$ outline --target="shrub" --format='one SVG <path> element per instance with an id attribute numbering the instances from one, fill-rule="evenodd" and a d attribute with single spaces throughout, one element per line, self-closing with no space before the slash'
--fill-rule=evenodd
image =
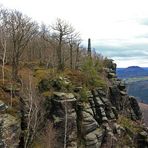
<path id="1" fill-rule="evenodd" d="M 86 103 L 88 102 L 88 91 L 87 87 L 83 86 L 81 90 L 80 91 L 80 101 Z"/>
<path id="2" fill-rule="evenodd" d="M 56 70 L 54 69 L 37 69 L 36 71 L 35 69 L 34 75 L 36 78 L 39 83 L 42 79 L 50 79 L 56 76 L 57 74 Z"/>
<path id="3" fill-rule="evenodd" d="M 50 80 L 46 79 L 43 79 L 39 82 L 38 87 L 38 88 L 40 92 L 49 91 L 50 89 Z"/>
<path id="4" fill-rule="evenodd" d="M 120 116 L 118 120 L 118 123 L 122 125 L 121 126 L 125 127 L 124 128 L 129 130 L 135 133 L 137 133 L 141 131 L 141 129 L 139 125 L 139 124 L 134 121 L 133 121 L 130 119 L 124 116 Z"/>
<path id="5" fill-rule="evenodd" d="M 105 87 L 106 85 L 105 80 L 102 79 L 101 74 L 103 65 L 99 66 L 101 65 L 98 63 L 94 63 L 92 59 L 88 58 L 84 64 L 83 63 L 82 70 L 86 78 L 86 86 L 90 88 L 97 87 Z"/>

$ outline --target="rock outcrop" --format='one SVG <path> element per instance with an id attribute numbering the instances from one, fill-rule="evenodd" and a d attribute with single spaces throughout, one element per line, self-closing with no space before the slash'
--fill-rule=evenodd
<path id="1" fill-rule="evenodd" d="M 15 148 L 19 146 L 21 130 L 20 120 L 18 118 L 11 115 L 7 113 L 6 112 L 6 111 L 9 107 L 2 101 L 0 101 L 0 147 L 3 148 L 8 147 Z"/>
<path id="2" fill-rule="evenodd" d="M 64 147 L 65 148 L 116 148 L 114 147 L 144 148 L 148 147 L 148 131 L 146 127 L 142 124 L 142 114 L 135 98 L 127 95 L 126 88 L 122 81 L 116 77 L 116 66 L 113 62 L 108 68 L 104 69 L 106 77 L 108 84 L 105 89 L 102 87 L 97 87 L 90 89 L 85 90 L 82 95 L 83 86 L 74 87 L 71 91 L 68 86 L 71 85 L 71 81 L 68 78 L 62 77 L 57 78 L 53 80 L 41 80 L 39 85 L 39 89 L 40 93 L 44 93 L 44 90 L 48 96 L 45 97 L 46 101 L 46 111 L 45 120 L 48 120 L 53 123 L 53 127 L 56 133 L 55 137 L 57 142 L 54 144 L 54 148 Z M 23 138 L 23 134 L 27 129 L 27 118 L 26 118 L 28 111 L 25 106 L 25 102 L 20 95 L 20 103 L 21 109 L 20 108 L 21 115 L 19 119 L 9 114 L 5 111 L 10 108 L 2 101 L 0 101 L 0 147 L 17 148 L 20 142 Z M 9 89 L 4 89 L 5 91 L 9 92 Z M 48 95 L 50 88 L 52 91 Z M 65 85 L 63 90 L 62 85 Z"/>
<path id="3" fill-rule="evenodd" d="M 58 141 L 56 148 L 64 144 L 69 148 L 75 147 L 98 148 L 127 147 L 132 147 L 140 145 L 141 147 L 141 143 L 145 143 L 142 147 L 147 147 L 147 134 L 146 136 L 147 131 L 143 128 L 141 130 L 142 134 L 133 132 L 129 124 L 129 127 L 122 124 L 122 118 L 120 122 L 118 121 L 120 117 L 124 116 L 125 120 L 128 121 L 139 122 L 142 120 L 142 115 L 137 102 L 135 98 L 127 95 L 126 89 L 124 83 L 116 77 L 115 70 L 115 64 L 112 69 L 106 69 L 106 74 L 111 84 L 107 90 L 103 90 L 101 87 L 86 91 L 87 96 L 85 96 L 87 101 L 84 103 L 80 101 L 81 97 L 79 92 L 81 91 L 82 87 L 75 88 L 75 93 L 59 92 L 54 92 L 51 98 L 51 107 L 52 105 L 51 114 L 52 118 L 54 121 L 57 132 L 59 136 L 57 137 Z M 143 142 L 140 140 L 143 134 Z M 126 138 L 124 142 L 122 142 L 122 138 Z"/>
<path id="4" fill-rule="evenodd" d="M 64 147 L 64 145 L 68 148 L 77 148 L 77 134 L 78 136 L 77 127 L 77 122 L 76 105 L 76 99 L 72 93 L 54 92 L 53 94 L 52 101 L 51 99 L 52 104 L 51 113 L 54 120 L 57 135 L 56 139 L 57 138 L 58 143 L 55 144 L 55 148 Z"/>

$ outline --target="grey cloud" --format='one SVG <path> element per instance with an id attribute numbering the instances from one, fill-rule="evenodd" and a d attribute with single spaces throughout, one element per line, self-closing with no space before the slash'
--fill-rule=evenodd
<path id="1" fill-rule="evenodd" d="M 126 45 L 126 44 L 120 47 L 112 46 L 99 45 L 94 47 L 95 48 L 97 52 L 101 53 L 103 55 L 114 59 L 115 58 L 121 58 L 132 59 L 130 58 L 138 59 L 140 58 L 141 59 L 143 58 L 144 59 L 148 58 L 148 44 L 135 44 L 137 43 L 130 45 Z"/>

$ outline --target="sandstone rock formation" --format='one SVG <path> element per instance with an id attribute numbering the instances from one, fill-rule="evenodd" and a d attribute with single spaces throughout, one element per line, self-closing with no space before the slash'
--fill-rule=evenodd
<path id="1" fill-rule="evenodd" d="M 48 120 L 53 123 L 53 127 L 56 132 L 55 139 L 56 137 L 56 143 L 54 144 L 54 148 L 58 148 L 62 147 L 67 148 L 104 148 L 127 147 L 131 148 L 135 147 L 140 148 L 144 148 L 148 147 L 148 132 L 147 128 L 143 126 L 142 121 L 142 114 L 135 98 L 127 95 L 126 89 L 124 84 L 121 80 L 116 77 L 116 65 L 112 63 L 109 68 L 104 69 L 105 71 L 106 78 L 109 84 L 106 88 L 98 87 L 91 89 L 85 91 L 85 95 L 82 96 L 81 93 L 83 86 L 74 87 L 72 91 L 70 91 L 67 86 L 72 82 L 68 78 L 60 77 L 51 81 L 42 80 L 40 84 L 39 90 L 42 94 L 44 91 L 48 92 L 52 86 L 52 93 L 45 97 L 46 103 L 46 113 L 45 120 Z M 25 106 L 26 102 L 22 98 L 22 96 L 19 96 L 20 106 L 20 116 L 15 117 L 6 112 L 9 106 L 4 103 L 0 97 L 0 147 L 4 148 L 5 147 L 12 148 L 23 147 L 22 139 L 23 134 L 27 129 L 27 121 L 26 117 L 28 112 L 28 107 Z M 9 94 L 9 89 L 1 88 Z M 66 86 L 63 90 L 62 85 Z M 19 90 L 17 88 L 17 93 Z"/>

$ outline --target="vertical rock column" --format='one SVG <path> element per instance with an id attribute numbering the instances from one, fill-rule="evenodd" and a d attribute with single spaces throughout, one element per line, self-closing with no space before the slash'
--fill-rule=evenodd
<path id="1" fill-rule="evenodd" d="M 63 147 L 68 148 L 77 148 L 77 127 L 76 118 L 77 120 L 76 111 L 76 99 L 75 99 L 73 94 L 71 93 L 54 92 L 52 100 L 52 115 L 54 120 L 54 124 L 56 129 L 56 133 L 57 141 L 55 148 Z"/>

